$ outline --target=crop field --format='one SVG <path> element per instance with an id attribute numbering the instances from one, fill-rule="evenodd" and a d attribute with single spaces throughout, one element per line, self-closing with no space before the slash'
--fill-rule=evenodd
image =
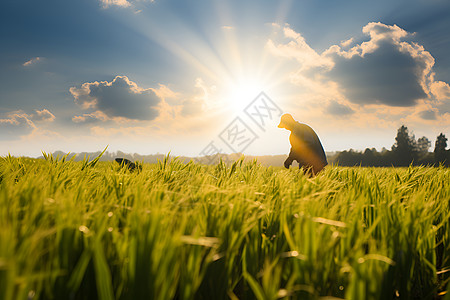
<path id="1" fill-rule="evenodd" d="M 410 167 L 406 168 L 370 168 L 329 166 L 315 178 L 309 178 L 297 169 L 265 167 L 255 162 L 245 162 L 241 159 L 231 164 L 220 163 L 210 166 L 167 158 L 155 164 L 142 164 L 142 170 L 131 172 L 114 162 L 83 161 L 76 162 L 46 155 L 46 159 L 0 157 L 0 300 L 29 299 L 334 299 L 450 299 L 450 170 L 445 168 Z"/>

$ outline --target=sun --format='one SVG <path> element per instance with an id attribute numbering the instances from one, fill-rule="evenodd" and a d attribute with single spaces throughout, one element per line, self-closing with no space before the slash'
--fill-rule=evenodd
<path id="1" fill-rule="evenodd" d="M 243 79 L 238 81 L 232 82 L 227 85 L 227 91 L 226 96 L 224 100 L 229 109 L 238 112 L 244 110 L 246 106 L 254 100 L 259 94 L 267 89 L 267 87 L 262 80 L 254 79 Z"/>

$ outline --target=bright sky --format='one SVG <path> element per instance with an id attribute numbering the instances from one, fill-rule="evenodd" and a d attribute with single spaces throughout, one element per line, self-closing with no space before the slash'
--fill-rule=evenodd
<path id="1" fill-rule="evenodd" d="M 277 128 L 280 113 L 289 112 L 296 120 L 310 125 L 318 134 L 326 151 L 391 147 L 398 128 L 404 123 L 417 137 L 427 136 L 433 144 L 439 133 L 450 134 L 450 2 L 445 0 L 322 1 L 266 0 L 243 1 L 205 0 L 188 1 L 176 0 L 51 0 L 41 1 L 1 0 L 0 5 L 0 154 L 39 156 L 42 151 L 61 150 L 67 152 L 98 151 L 109 145 L 108 150 L 142 154 L 165 153 L 193 156 L 215 152 L 241 152 L 254 155 L 275 155 L 289 152 L 288 131 Z"/>

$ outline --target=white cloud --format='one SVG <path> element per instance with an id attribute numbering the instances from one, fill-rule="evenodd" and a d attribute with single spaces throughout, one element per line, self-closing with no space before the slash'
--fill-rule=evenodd
<path id="1" fill-rule="evenodd" d="M 22 110 L 10 112 L 6 114 L 4 118 L 0 118 L 0 124 L 4 125 L 19 126 L 24 126 L 33 129 L 37 128 L 35 123 L 44 122 L 52 122 L 55 120 L 55 116 L 47 109 L 43 109 L 41 110 L 35 110 L 35 113 L 26 113 Z"/>
<path id="2" fill-rule="evenodd" d="M 90 123 L 98 121 L 100 121 L 104 122 L 110 120 L 110 119 L 107 115 L 100 111 L 96 111 L 92 113 L 86 113 L 79 116 L 74 116 L 71 120 L 75 123 Z"/>
<path id="3" fill-rule="evenodd" d="M 196 78 L 194 86 L 195 92 L 184 93 L 174 92 L 166 86 L 160 84 L 160 88 L 154 91 L 165 100 L 161 110 L 164 118 L 171 119 L 181 117 L 193 117 L 201 115 L 207 110 L 211 109 L 213 95 L 216 93 L 216 85 L 207 85 L 202 78 Z"/>
<path id="4" fill-rule="evenodd" d="M 131 1 L 125 0 L 100 0 L 100 4 L 101 3 L 103 8 L 107 8 L 115 6 L 115 7 L 119 7 L 124 8 L 133 7 L 136 1 L 130 0 Z M 140 2 L 144 1 L 152 3 L 156 1 L 154 0 L 139 0 Z M 143 11 L 141 10 L 137 10 L 133 12 L 137 14 L 141 12 Z"/>
<path id="5" fill-rule="evenodd" d="M 33 58 L 23 63 L 23 66 L 27 67 L 33 65 L 37 63 L 43 59 L 42 57 L 36 57 L 34 58 Z"/>
<path id="6" fill-rule="evenodd" d="M 308 103 L 314 108 L 314 103 L 320 103 L 325 108 L 324 112 L 338 115 L 350 111 L 341 106 L 345 103 L 351 104 L 351 109 L 369 107 L 370 109 L 361 109 L 358 114 L 368 115 L 372 114 L 387 120 L 397 119 L 401 116 L 406 121 L 409 115 L 417 120 L 422 117 L 424 121 L 435 119 L 440 120 L 439 116 L 450 112 L 450 85 L 445 82 L 434 80 L 433 68 L 435 63 L 433 56 L 420 44 L 412 40 L 414 35 L 396 25 L 388 25 L 378 22 L 372 22 L 363 27 L 362 31 L 369 39 L 356 44 L 354 37 L 343 41 L 338 45 L 333 45 L 320 54 L 310 47 L 300 33 L 295 31 L 287 25 L 283 26 L 284 41 L 276 44 L 273 39 L 269 39 L 266 46 L 273 55 L 284 58 L 297 60 L 299 64 L 295 66 L 295 70 L 291 72 L 289 77 L 292 84 L 300 87 L 303 92 L 302 102 L 304 107 Z M 335 103 L 327 102 L 319 99 L 338 99 Z M 279 25 L 275 24 L 274 29 L 281 29 Z"/>
<path id="7" fill-rule="evenodd" d="M 132 6 L 131 5 L 131 3 L 126 0 L 100 0 L 100 1 L 105 9 L 111 6 L 126 7 Z"/>
<path id="8" fill-rule="evenodd" d="M 7 124 L 19 126 L 20 125 L 26 125 L 32 128 L 36 127 L 32 121 L 32 119 L 31 121 L 32 116 L 21 111 L 7 113 L 6 118 L 0 119 L 0 124 Z"/>
<path id="9" fill-rule="evenodd" d="M 346 51 L 337 45 L 333 45 L 322 54 L 332 59 L 334 63 L 333 69 L 330 73 L 330 79 L 334 80 L 339 83 L 350 101 L 361 104 L 375 103 L 393 106 L 415 106 L 418 100 L 429 98 L 429 85 L 432 80 L 431 71 L 434 64 L 434 59 L 429 52 L 417 43 L 403 40 L 412 35 L 396 25 L 387 25 L 379 23 L 368 23 L 361 31 L 370 37 L 369 41 L 363 42 Z"/>
<path id="10" fill-rule="evenodd" d="M 376 42 L 377 40 L 386 39 L 393 40 L 399 43 L 401 39 L 408 36 L 408 32 L 394 24 L 392 26 L 384 24 L 380 22 L 370 22 L 362 29 L 363 33 L 368 34 L 371 38 L 371 40 Z"/>
<path id="11" fill-rule="evenodd" d="M 442 81 L 433 81 L 430 85 L 430 90 L 434 97 L 438 100 L 450 100 L 450 85 Z"/>
<path id="12" fill-rule="evenodd" d="M 160 113 L 157 107 L 162 100 L 157 94 L 154 89 L 150 88 L 147 89 L 140 87 L 134 82 L 130 80 L 125 76 L 116 76 L 111 82 L 105 81 L 85 82 L 78 88 L 72 86 L 69 90 L 73 96 L 76 103 L 86 110 L 94 110 L 86 113 L 98 119 L 99 111 L 110 119 L 119 120 L 141 120 L 146 121 L 155 119 Z M 79 122 L 85 120 L 82 115 L 73 119 Z M 92 115 L 94 113 L 97 115 Z"/>
<path id="13" fill-rule="evenodd" d="M 4 118 L 0 118 L 0 140 L 3 139 L 9 140 L 14 139 L 18 139 L 19 137 L 31 132 L 37 128 L 32 120 L 32 116 L 22 111 L 18 111 L 14 112 L 7 113 Z"/>
<path id="14" fill-rule="evenodd" d="M 324 67 L 328 69 L 332 67 L 333 65 L 332 61 L 328 58 L 319 54 L 308 45 L 306 41 L 301 34 L 296 32 L 290 28 L 288 24 L 283 28 L 283 32 L 284 38 L 291 40 L 286 44 L 276 43 L 271 39 L 267 41 L 266 47 L 272 54 L 276 56 L 283 57 L 291 59 L 296 59 L 300 65 L 301 70 L 306 70 L 315 67 Z"/>
<path id="15" fill-rule="evenodd" d="M 35 110 L 36 114 L 34 116 L 33 114 L 33 119 L 37 121 L 53 122 L 55 120 L 55 116 L 50 111 L 46 109 L 41 109 L 43 110 Z"/>
<path id="16" fill-rule="evenodd" d="M 80 124 L 86 124 L 90 131 L 90 135 L 101 138 L 107 137 L 111 140 L 127 137 L 127 141 L 130 140 L 140 141 L 145 140 L 153 140 L 157 137 L 164 139 L 171 136 L 176 136 L 178 142 L 181 138 L 188 140 L 194 136 L 198 138 L 202 138 L 207 134 L 214 134 L 216 122 L 223 122 L 221 115 L 207 113 L 215 110 L 209 107 L 208 103 L 215 102 L 216 91 L 216 87 L 206 82 L 201 78 L 197 78 L 192 86 L 192 90 L 180 92 L 160 83 L 158 88 L 151 89 L 162 99 L 158 106 L 159 115 L 151 122 L 129 122 L 118 124 L 116 117 L 112 118 L 100 111 L 89 112 L 72 117 L 72 122 Z M 85 95 L 90 93 L 82 93 Z"/>
<path id="17" fill-rule="evenodd" d="M 345 48 L 349 47 L 354 41 L 354 38 L 351 38 L 347 40 L 341 42 L 340 45 Z"/>
<path id="18" fill-rule="evenodd" d="M 196 94 L 183 102 L 183 107 L 181 113 L 186 116 L 189 115 L 196 115 L 204 113 L 206 110 L 210 110 L 214 105 L 213 99 L 215 95 L 217 88 L 215 85 L 209 85 L 201 78 L 196 78 L 194 87 L 201 93 Z"/>
<path id="19" fill-rule="evenodd" d="M 181 95 L 180 93 L 176 92 L 171 89 L 166 85 L 162 84 L 159 84 L 159 88 L 156 89 L 152 88 L 156 95 L 162 99 L 170 103 L 173 99 L 173 101 L 178 101 L 178 100 Z"/>

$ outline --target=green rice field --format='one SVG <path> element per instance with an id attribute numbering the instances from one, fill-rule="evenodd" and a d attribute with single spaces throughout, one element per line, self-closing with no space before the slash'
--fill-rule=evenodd
<path id="1" fill-rule="evenodd" d="M 17 158 L 9 156 L 0 158 L 0 300 L 30 299 L 329 299 L 450 299 L 450 170 L 446 168 L 411 167 L 407 168 L 371 168 L 330 166 L 313 178 L 309 178 L 297 169 L 286 169 L 262 166 L 255 161 L 245 162 L 241 159 L 231 164 L 202 165 L 193 162 L 185 163 L 168 157 L 157 164 L 142 164 L 142 171 L 131 172 L 114 162 L 83 161 L 77 162 L 45 155 L 46 159 Z"/>

